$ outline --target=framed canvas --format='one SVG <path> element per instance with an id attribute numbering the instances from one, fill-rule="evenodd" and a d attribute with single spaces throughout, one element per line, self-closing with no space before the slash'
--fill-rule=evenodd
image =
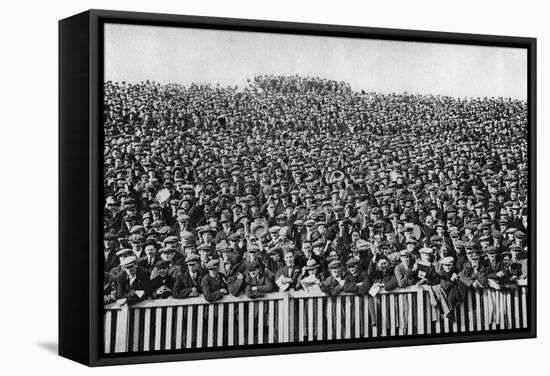
<path id="1" fill-rule="evenodd" d="M 480 35 L 97 10 L 91 10 L 59 21 L 59 165 L 60 169 L 59 354 L 90 366 L 526 338 L 536 337 L 536 192 L 535 167 L 536 40 L 532 38 Z"/>

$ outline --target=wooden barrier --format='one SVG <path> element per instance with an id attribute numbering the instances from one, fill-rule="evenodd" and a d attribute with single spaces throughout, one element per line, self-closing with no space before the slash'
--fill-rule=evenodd
<path id="1" fill-rule="evenodd" d="M 344 294 L 332 298 L 322 293 L 312 294 L 301 291 L 271 293 L 254 300 L 244 297 L 227 296 L 212 304 L 202 298 L 147 300 L 128 307 L 112 304 L 104 306 L 104 353 L 136 351 L 165 350 L 222 346 L 366 338 L 444 333 L 459 333 L 486 330 L 528 328 L 527 286 L 523 284 L 512 290 L 470 290 L 464 302 L 454 309 L 454 321 L 444 317 L 439 306 L 433 306 L 428 286 L 415 286 L 386 292 L 381 290 L 376 297 Z"/>

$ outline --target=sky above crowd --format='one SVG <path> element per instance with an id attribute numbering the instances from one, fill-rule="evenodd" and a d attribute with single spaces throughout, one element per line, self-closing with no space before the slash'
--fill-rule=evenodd
<path id="1" fill-rule="evenodd" d="M 438 94 L 459 97 L 510 97 L 518 99 L 527 99 L 527 54 L 526 49 L 358 39 L 211 30 L 150 26 L 107 24 L 105 28 L 105 59 L 104 68 L 105 80 L 135 83 L 151 79 L 162 84 L 175 83 L 186 85 L 193 83 L 205 83 L 245 87 L 247 79 L 259 74 L 292 75 L 296 74 L 349 82 L 353 89 L 386 93 Z"/>

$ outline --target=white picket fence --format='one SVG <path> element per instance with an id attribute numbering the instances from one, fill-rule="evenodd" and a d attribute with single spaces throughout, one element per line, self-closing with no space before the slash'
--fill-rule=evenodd
<path id="1" fill-rule="evenodd" d="M 183 299 L 169 299 L 148 300 L 129 306 L 105 305 L 104 310 L 104 350 L 106 354 L 122 352 L 181 349 L 225 346 L 365 338 L 443 333 L 459 333 L 505 329 L 519 329 L 528 327 L 527 296 L 528 291 L 526 283 L 515 289 L 499 289 L 469 290 L 466 300 L 454 310 L 455 321 L 442 317 L 440 309 L 431 304 L 426 286 L 416 286 L 388 291 L 381 290 L 376 297 L 344 294 L 332 298 L 322 293 L 312 294 L 301 291 L 271 293 L 257 299 L 228 296 L 214 303 L 209 303 L 202 297 Z"/>

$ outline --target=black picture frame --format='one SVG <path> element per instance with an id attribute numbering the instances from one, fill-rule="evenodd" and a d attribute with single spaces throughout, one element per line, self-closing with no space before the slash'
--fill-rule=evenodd
<path id="1" fill-rule="evenodd" d="M 405 346 L 528 338 L 536 338 L 536 298 L 537 294 L 536 271 L 536 39 L 532 38 L 390 29 L 206 17 L 98 10 L 90 10 L 59 21 L 59 275 L 59 355 L 89 366 L 98 366 L 137 363 L 236 357 Z M 102 130 L 100 122 L 103 69 L 103 27 L 104 23 L 119 23 L 139 25 L 154 25 L 278 33 L 441 43 L 526 48 L 528 56 L 528 104 L 529 206 L 528 210 L 530 246 L 528 292 L 529 325 L 527 329 L 470 333 L 462 335 L 452 334 L 433 334 L 428 337 L 389 337 L 366 341 L 354 340 L 300 344 L 295 343 L 179 351 L 159 351 L 147 353 L 128 353 L 106 356 L 101 353 L 101 325 L 102 305 L 99 301 L 100 283 L 99 277 L 102 218 L 101 214 Z"/>

